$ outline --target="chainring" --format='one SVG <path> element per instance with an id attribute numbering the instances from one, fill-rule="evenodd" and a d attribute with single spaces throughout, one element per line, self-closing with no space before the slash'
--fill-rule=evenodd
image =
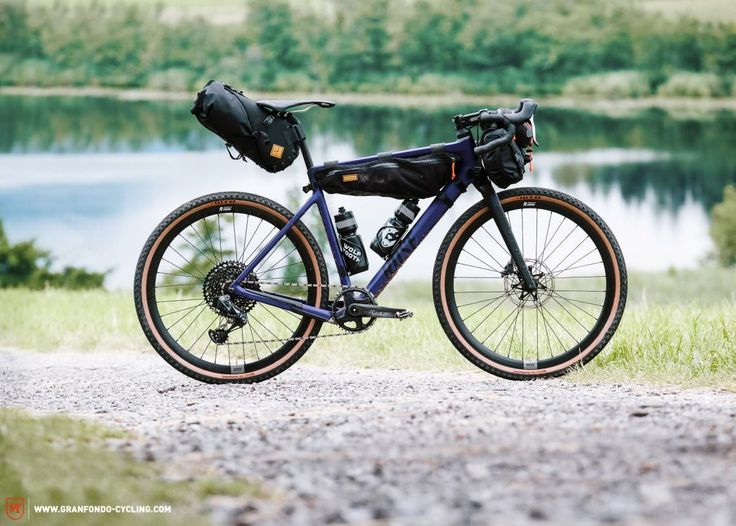
<path id="1" fill-rule="evenodd" d="M 356 287 L 349 287 L 342 290 L 336 297 L 332 305 L 332 314 L 336 324 L 344 330 L 348 332 L 361 332 L 366 330 L 375 323 L 376 318 L 367 318 L 351 316 L 347 312 L 351 304 L 356 303 L 369 303 L 373 305 L 377 304 L 373 295 L 367 289 Z M 339 310 L 343 310 L 342 316 L 338 316 Z M 357 295 L 363 295 L 359 298 L 356 298 Z"/>
<path id="2" fill-rule="evenodd" d="M 238 261 L 223 261 L 212 268 L 205 278 L 203 285 L 203 293 L 204 299 L 208 306 L 216 313 L 221 314 L 217 306 L 219 297 L 225 294 L 230 294 L 228 290 L 231 285 L 235 280 L 246 268 L 245 263 Z M 252 300 L 238 296 L 230 295 L 231 300 L 234 305 L 244 312 L 249 312 L 255 306 L 256 302 Z M 260 285 L 257 276 L 252 272 L 243 284 L 243 287 L 252 290 L 260 290 Z"/>

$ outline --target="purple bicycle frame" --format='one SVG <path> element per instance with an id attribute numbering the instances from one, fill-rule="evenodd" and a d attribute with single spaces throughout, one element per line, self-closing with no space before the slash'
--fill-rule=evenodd
<path id="1" fill-rule="evenodd" d="M 472 182 L 469 173 L 475 163 L 474 144 L 469 136 L 454 142 L 391 153 L 393 157 L 412 158 L 438 151 L 446 152 L 458 156 L 459 167 L 454 180 L 448 183 L 414 224 L 395 250 L 369 282 L 367 289 L 377 298 L 380 294 L 415 250 L 454 203 Z M 275 235 L 247 266 L 234 282 L 230 290 L 238 296 L 328 322 L 332 315 L 332 311 L 312 306 L 299 299 L 278 294 L 247 289 L 240 285 L 288 232 L 304 215 L 313 205 L 317 205 L 341 283 L 345 287 L 351 286 L 351 280 L 346 268 L 331 215 L 323 191 L 314 184 L 312 194 L 281 230 Z M 303 148 L 305 160 L 307 164 L 310 181 L 314 183 L 313 174 L 324 166 L 310 167 L 311 161 L 307 149 Z M 339 166 L 349 166 L 379 159 L 377 155 L 340 163 Z"/>

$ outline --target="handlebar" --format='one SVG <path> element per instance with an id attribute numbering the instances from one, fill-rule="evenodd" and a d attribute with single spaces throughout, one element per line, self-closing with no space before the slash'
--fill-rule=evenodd
<path id="1" fill-rule="evenodd" d="M 515 133 L 515 126 L 532 119 L 537 108 L 537 103 L 531 99 L 522 99 L 519 104 L 516 110 L 505 109 L 491 110 L 481 110 L 475 113 L 456 117 L 454 119 L 457 129 L 479 124 L 482 128 L 486 128 L 493 124 L 497 125 L 507 130 L 505 135 L 487 144 L 476 147 L 474 151 L 476 155 L 481 155 L 498 147 L 511 142 Z"/>

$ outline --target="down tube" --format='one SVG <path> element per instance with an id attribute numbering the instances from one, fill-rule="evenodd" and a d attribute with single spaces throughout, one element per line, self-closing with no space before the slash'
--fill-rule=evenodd
<path id="1" fill-rule="evenodd" d="M 389 259 L 382 266 L 366 288 L 377 298 L 393 278 L 401 267 L 452 205 L 463 191 L 458 184 L 451 184 L 443 191 L 447 199 L 436 198 L 405 237 Z"/>

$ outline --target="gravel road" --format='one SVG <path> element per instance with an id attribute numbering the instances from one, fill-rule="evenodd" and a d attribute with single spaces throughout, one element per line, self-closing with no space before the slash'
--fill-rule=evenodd
<path id="1" fill-rule="evenodd" d="M 261 481 L 271 496 L 263 499 L 213 498 L 202 505 L 215 522 L 225 524 L 544 524 L 731 525 L 736 523 L 736 395 L 722 392 L 633 385 L 579 385 L 564 380 L 512 383 L 481 373 L 433 373 L 387 370 L 319 369 L 298 364 L 282 375 L 263 384 L 211 386 L 188 380 L 152 353 L 44 354 L 0 350 L 0 404 L 79 415 L 131 430 L 139 439 L 118 444 L 138 457 L 164 462 L 169 478 L 193 477 L 206 472 Z"/>

